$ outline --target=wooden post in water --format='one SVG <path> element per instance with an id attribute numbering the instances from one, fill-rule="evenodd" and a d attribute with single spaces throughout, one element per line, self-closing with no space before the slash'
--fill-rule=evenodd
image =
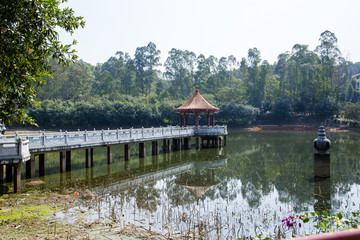
<path id="1" fill-rule="evenodd" d="M 14 170 L 15 176 L 13 184 L 14 184 L 14 193 L 19 193 L 21 190 L 21 163 L 19 163 L 14 165 Z"/>
<path id="2" fill-rule="evenodd" d="M 130 153 L 129 144 L 124 144 L 124 154 L 125 160 L 129 160 L 130 158 Z"/>
<path id="3" fill-rule="evenodd" d="M 109 144 L 107 147 L 107 163 L 110 164 L 112 163 L 112 156 L 111 147 Z"/>
<path id="4" fill-rule="evenodd" d="M 66 171 L 69 172 L 71 171 L 71 151 L 66 151 Z"/>
<path id="5" fill-rule="evenodd" d="M 36 155 L 32 154 L 31 153 L 30 160 L 26 161 L 26 178 L 29 179 L 35 177 L 35 156 Z"/>
<path id="6" fill-rule="evenodd" d="M 41 154 L 39 154 L 39 175 L 40 177 L 45 176 L 45 154 L 43 153 Z"/>
<path id="7" fill-rule="evenodd" d="M 145 144 L 144 142 L 140 142 L 139 145 L 139 158 L 145 158 L 146 153 Z"/>
<path id="8" fill-rule="evenodd" d="M 194 139 L 196 139 L 195 143 L 196 147 L 196 149 L 199 149 L 200 148 L 199 143 L 199 137 L 198 136 Z"/>
<path id="9" fill-rule="evenodd" d="M 226 140 L 227 136 L 225 135 L 223 136 L 224 140 L 223 146 L 225 147 L 226 145 Z"/>

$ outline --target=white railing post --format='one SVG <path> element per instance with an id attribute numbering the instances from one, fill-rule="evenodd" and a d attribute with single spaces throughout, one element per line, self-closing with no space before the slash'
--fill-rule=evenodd
<path id="1" fill-rule="evenodd" d="M 141 131 L 142 133 L 142 137 L 144 137 L 144 127 L 143 126 Z"/>
<path id="2" fill-rule="evenodd" d="M 84 137 L 84 141 L 87 142 L 87 138 L 88 138 L 87 134 L 87 130 L 85 130 Z"/>
<path id="3" fill-rule="evenodd" d="M 41 145 L 45 146 L 46 142 L 46 139 L 45 132 L 42 133 L 42 138 L 43 144 Z"/>
<path id="4" fill-rule="evenodd" d="M 119 140 L 119 129 L 117 127 L 116 132 L 116 139 Z"/>
<path id="5" fill-rule="evenodd" d="M 104 141 L 104 130 L 102 128 L 101 136 L 101 140 Z"/>
<path id="6" fill-rule="evenodd" d="M 130 138 L 132 138 L 132 128 L 130 128 L 129 133 Z"/>
<path id="7" fill-rule="evenodd" d="M 162 135 L 164 135 L 164 127 L 162 127 Z"/>
<path id="8" fill-rule="evenodd" d="M 67 131 L 65 131 L 64 136 L 65 140 L 65 144 L 68 144 L 68 136 Z"/>
<path id="9" fill-rule="evenodd" d="M 154 127 L 152 125 L 152 136 L 154 136 Z"/>

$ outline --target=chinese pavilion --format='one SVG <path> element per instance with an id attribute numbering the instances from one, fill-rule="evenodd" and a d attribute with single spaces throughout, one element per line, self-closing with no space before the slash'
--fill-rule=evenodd
<path id="1" fill-rule="evenodd" d="M 220 110 L 219 108 L 215 107 L 209 103 L 203 98 L 199 92 L 198 87 L 196 85 L 196 89 L 194 94 L 181 106 L 175 109 L 174 112 L 180 113 L 180 126 L 181 128 L 184 122 L 184 127 L 186 127 L 188 122 L 187 120 L 187 116 L 191 114 L 195 114 L 195 125 L 197 129 L 199 125 L 199 115 L 202 114 L 207 116 L 207 126 L 210 127 L 210 116 L 212 119 L 212 126 L 216 125 L 215 124 L 215 121 L 214 114 L 219 112 Z"/>

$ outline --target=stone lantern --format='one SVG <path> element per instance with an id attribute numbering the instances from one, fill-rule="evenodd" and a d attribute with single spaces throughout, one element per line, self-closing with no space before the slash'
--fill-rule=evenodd
<path id="1" fill-rule="evenodd" d="M 315 179 L 318 178 L 322 179 L 330 177 L 330 154 L 326 153 L 326 152 L 331 146 L 331 141 L 328 139 L 326 137 L 324 126 L 320 126 L 319 130 L 318 131 L 318 137 L 313 141 L 313 145 L 314 147 L 317 151 L 318 152 L 314 154 L 314 175 Z"/>
<path id="2" fill-rule="evenodd" d="M 321 125 L 319 128 L 318 133 L 318 137 L 313 141 L 313 145 L 314 147 L 318 152 L 318 154 L 325 154 L 327 150 L 331 147 L 331 142 L 330 140 L 326 138 L 326 135 L 324 126 Z"/>

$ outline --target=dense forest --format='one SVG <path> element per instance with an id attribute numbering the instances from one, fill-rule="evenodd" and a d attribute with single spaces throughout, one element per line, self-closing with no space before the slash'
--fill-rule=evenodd
<path id="1" fill-rule="evenodd" d="M 327 30 L 320 35 L 319 44 L 315 50 L 310 50 L 308 45 L 295 44 L 290 51 L 279 54 L 276 62 L 272 64 L 261 58 L 261 52 L 256 48 L 248 49 L 248 56 L 238 60 L 233 56 L 221 57 L 198 55 L 191 51 L 172 48 L 162 66 L 160 59 L 160 52 L 152 41 L 146 46 L 136 48 L 134 56 L 119 51 L 104 63 L 94 66 L 83 61 L 75 62 L 64 68 L 55 61 L 50 62 L 54 71 L 53 78 L 45 78 L 46 84 L 37 88 L 40 107 L 32 107 L 28 113 L 36 120 L 40 127 L 54 128 L 71 127 L 91 128 L 96 127 L 158 126 L 178 123 L 178 116 L 172 111 L 192 95 L 197 85 L 205 99 L 222 110 L 216 117 L 217 122 L 232 125 L 247 125 L 255 122 L 270 123 L 298 123 L 302 121 L 322 121 L 335 116 L 360 120 L 360 94 L 351 76 L 360 72 L 360 64 L 347 61 L 340 52 L 335 34 Z"/>

